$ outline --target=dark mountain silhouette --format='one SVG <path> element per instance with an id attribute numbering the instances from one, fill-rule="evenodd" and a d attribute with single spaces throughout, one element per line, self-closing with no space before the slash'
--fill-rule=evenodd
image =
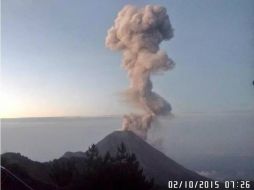
<path id="1" fill-rule="evenodd" d="M 1 155 L 1 188 L 4 190 L 4 189 L 9 190 L 14 190 L 18 189 L 23 190 L 32 189 L 28 187 L 33 187 L 33 189 L 42 190 L 51 190 L 55 189 L 52 181 L 49 175 L 49 170 L 48 163 L 42 163 L 31 160 L 27 157 L 23 156 L 19 153 L 5 153 Z"/>
<path id="2" fill-rule="evenodd" d="M 49 173 L 49 168 L 47 167 L 48 163 L 47 162 L 43 163 L 35 161 L 32 160 L 24 156 L 19 153 L 6 153 L 1 155 L 1 165 L 5 166 L 8 168 L 19 167 L 19 169 L 24 169 L 27 174 L 31 176 L 33 176 L 33 178 L 47 183 L 52 183 L 52 182 L 48 173 Z"/>
<path id="3" fill-rule="evenodd" d="M 119 162 L 119 147 L 125 144 L 127 155 L 125 159 L 131 161 L 129 165 L 137 168 L 129 172 L 134 172 L 131 176 L 135 175 L 135 171 L 141 169 L 135 180 L 139 179 L 144 180 L 146 179 L 142 175 L 146 176 L 148 180 L 153 179 L 154 183 L 165 188 L 169 180 L 198 181 L 211 180 L 183 167 L 153 147 L 130 131 L 116 131 L 108 135 L 94 146 L 98 151 L 98 156 L 95 151 L 95 161 L 93 161 L 94 168 L 89 168 L 92 164 L 88 164 L 88 156 L 91 152 L 91 148 L 86 152 L 66 152 L 61 158 L 48 162 L 42 163 L 33 161 L 26 157 L 25 157 L 18 153 L 6 153 L 1 155 L 2 162 L 1 165 L 8 169 L 19 177 L 21 177 L 24 182 L 38 189 L 51 190 L 59 188 L 59 185 L 63 185 L 66 190 L 75 189 L 75 183 L 80 183 L 84 178 L 84 171 L 95 171 L 94 175 L 100 178 L 106 174 L 112 176 L 112 179 L 117 180 L 117 177 L 114 173 L 118 172 L 120 176 L 126 172 L 130 167 Z M 20 189 L 26 189 L 19 182 L 12 177 L 8 176 L 2 171 L 3 176 L 7 176 L 9 181 L 14 181 L 12 184 L 20 185 Z M 103 170 L 104 165 L 103 162 L 108 159 L 108 165 Z M 123 180 L 129 179 L 128 174 Z M 107 171 L 111 171 L 112 172 L 107 174 Z M 68 184 L 73 185 L 68 187 Z M 102 173 L 97 175 L 100 171 Z M 120 167 L 115 167 L 117 165 Z"/>
<path id="4" fill-rule="evenodd" d="M 194 172 L 187 169 L 177 163 L 153 147 L 130 131 L 115 131 L 107 136 L 99 142 L 96 145 L 98 149 L 101 154 L 105 154 L 109 151 L 112 155 L 116 154 L 117 148 L 121 143 L 124 143 L 128 151 L 135 154 L 140 165 L 143 169 L 145 174 L 149 177 L 154 178 L 155 183 L 160 184 L 167 184 L 169 180 L 195 180 L 193 181 L 202 180 L 208 180 L 207 178 L 203 177 Z M 86 153 L 78 152 L 74 153 L 68 152 L 62 156 L 66 158 L 75 157 L 84 157 Z"/>
<path id="5" fill-rule="evenodd" d="M 117 148 L 117 152 L 115 156 L 111 156 L 109 152 L 103 156 L 99 152 L 97 147 L 93 145 L 89 148 L 84 157 L 75 157 L 65 158 L 63 157 L 46 163 L 37 163 L 19 154 L 11 153 L 7 153 L 2 155 L 3 162 L 1 168 L 1 187 L 5 190 L 14 190 L 18 189 L 23 190 L 27 189 L 52 190 L 56 189 L 63 190 L 81 190 L 85 189 L 90 190 L 99 190 L 103 189 L 114 190 L 130 190 L 128 189 L 137 190 L 154 190 L 155 188 L 153 180 L 147 179 L 134 154 L 130 154 L 123 143 Z M 34 168 L 33 172 L 38 172 L 41 164 L 42 164 L 47 171 L 46 176 L 51 178 L 50 179 L 49 183 L 41 182 L 47 178 L 44 175 L 41 180 L 36 180 L 31 171 L 30 165 Z M 53 184 L 49 184 L 52 180 Z"/>

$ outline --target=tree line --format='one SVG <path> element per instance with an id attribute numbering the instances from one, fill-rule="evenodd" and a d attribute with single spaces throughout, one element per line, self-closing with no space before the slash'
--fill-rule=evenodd
<path id="1" fill-rule="evenodd" d="M 73 157 L 67 158 L 63 157 L 44 164 L 48 169 L 51 186 L 44 189 L 65 190 L 135 190 L 152 190 L 156 188 L 152 179 L 148 179 L 144 174 L 143 170 L 140 166 L 135 154 L 128 152 L 124 144 L 123 143 L 118 146 L 116 153 L 112 155 L 108 152 L 102 156 L 95 145 L 90 146 L 84 157 Z M 32 187 L 40 187 L 42 182 L 37 181 L 32 179 L 33 176 L 28 176 L 24 167 L 15 164 L 13 167 L 9 165 L 10 170 L 15 173 Z M 2 184 L 2 190 L 10 190 L 13 188 L 8 188 L 8 181 L 5 180 L 5 184 Z M 23 185 L 16 182 L 16 186 Z M 25 189 L 23 186 L 22 188 L 16 187 L 20 189 Z M 9 183 L 14 184 L 13 181 Z"/>

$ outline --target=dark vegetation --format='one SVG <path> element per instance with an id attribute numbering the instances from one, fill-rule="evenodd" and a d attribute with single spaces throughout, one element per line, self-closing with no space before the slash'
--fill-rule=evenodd
<path id="1" fill-rule="evenodd" d="M 143 173 L 143 170 L 140 166 L 134 154 L 127 151 L 125 146 L 123 143 L 117 148 L 117 153 L 113 156 L 109 153 L 107 153 L 103 156 L 100 155 L 96 146 L 92 145 L 83 158 L 79 157 L 64 158 L 56 159 L 50 162 L 44 163 L 34 162 L 25 157 L 24 157 L 19 154 L 11 153 L 7 153 L 1 156 L 2 160 L 1 165 L 13 173 L 24 182 L 33 189 L 44 190 L 98 190 L 146 190 L 155 189 L 154 184 L 152 179 L 147 179 Z M 30 189 L 2 169 L 1 170 L 1 186 L 3 190 L 23 190 Z"/>

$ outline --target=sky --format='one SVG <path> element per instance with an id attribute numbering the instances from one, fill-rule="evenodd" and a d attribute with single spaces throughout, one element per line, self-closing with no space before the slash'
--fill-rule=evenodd
<path id="1" fill-rule="evenodd" d="M 105 37 L 117 14 L 125 4 L 131 4 L 141 7 L 147 4 L 158 4 L 166 7 L 174 30 L 174 39 L 161 43 L 161 49 L 165 50 L 177 65 L 173 70 L 152 78 L 155 90 L 171 103 L 174 113 L 195 112 L 207 113 L 230 112 L 254 112 L 254 87 L 252 83 L 254 79 L 254 34 L 254 0 L 224 0 L 219 1 L 199 0 L 186 1 L 182 0 L 154 1 L 150 0 L 142 1 L 109 0 L 105 1 L 73 0 L 2 0 L 1 15 L 1 117 L 11 117 L 83 116 L 119 115 L 132 110 L 121 99 L 119 94 L 128 87 L 128 80 L 126 72 L 121 68 L 121 52 L 113 52 L 105 47 Z"/>

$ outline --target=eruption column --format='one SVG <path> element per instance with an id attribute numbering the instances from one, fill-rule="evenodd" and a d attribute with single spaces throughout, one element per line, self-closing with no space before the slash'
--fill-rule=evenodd
<path id="1" fill-rule="evenodd" d="M 133 114 L 125 115 L 123 119 L 123 130 L 131 130 L 141 137 L 145 139 L 148 131 L 154 118 L 159 115 L 168 115 L 171 111 L 171 105 L 159 95 L 152 90 L 153 86 L 150 78 L 152 74 L 161 73 L 173 68 L 175 64 L 168 56 L 165 52 L 159 49 L 159 44 L 164 40 L 170 40 L 173 36 L 173 30 L 165 8 L 160 6 L 152 5 L 148 5 L 143 8 L 139 8 L 129 5 L 127 5 L 119 12 L 113 26 L 108 31 L 106 39 L 106 46 L 111 49 L 121 51 L 123 54 L 123 67 L 128 72 L 128 76 L 130 81 L 130 85 L 128 89 L 124 94 L 129 103 L 130 103 L 134 106 L 143 110 L 143 115 Z"/>

